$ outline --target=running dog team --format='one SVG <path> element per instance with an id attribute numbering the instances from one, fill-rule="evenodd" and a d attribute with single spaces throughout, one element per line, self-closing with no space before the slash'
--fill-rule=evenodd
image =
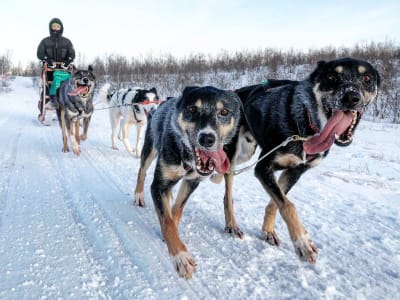
<path id="1" fill-rule="evenodd" d="M 196 267 L 195 261 L 180 238 L 178 228 L 184 207 L 190 195 L 204 179 L 209 178 L 216 182 L 225 179 L 224 207 L 226 224 L 225 231 L 242 239 L 243 234 L 235 220 L 232 197 L 233 171 L 236 166 L 247 161 L 254 155 L 256 147 L 260 147 L 260 158 L 255 167 L 255 175 L 271 199 L 266 208 L 262 229 L 266 243 L 279 247 L 280 241 L 274 227 L 276 214 L 278 210 L 286 224 L 296 253 L 303 262 L 315 263 L 317 258 L 317 248 L 299 218 L 294 205 L 286 195 L 304 172 L 315 166 L 327 156 L 332 145 L 347 146 L 352 142 L 356 128 L 366 107 L 376 99 L 380 82 L 380 76 L 376 69 L 365 61 L 352 58 L 343 58 L 330 61 L 321 61 L 306 79 L 301 81 L 279 80 L 268 80 L 264 83 L 240 88 L 233 92 L 209 86 L 187 86 L 179 96 L 167 100 L 158 105 L 147 106 L 143 104 L 160 103 L 155 88 L 149 90 L 135 88 L 110 94 L 108 85 L 100 88 L 100 94 L 110 104 L 110 120 L 112 131 L 112 147 L 117 148 L 115 142 L 116 130 L 120 121 L 119 136 L 129 153 L 134 153 L 141 159 L 134 199 L 136 206 L 145 206 L 144 183 L 147 171 L 153 160 L 157 159 L 151 186 L 151 194 L 160 224 L 161 231 L 174 267 L 179 275 L 187 279 L 191 277 Z M 92 104 L 94 80 L 93 69 L 79 70 L 67 81 L 62 84 L 57 95 L 60 104 L 57 113 L 63 136 L 63 151 L 68 152 L 67 138 L 76 156 L 80 154 L 80 140 L 85 140 L 93 108 Z M 134 124 L 138 127 L 136 147 L 132 148 L 128 141 L 129 127 Z M 176 199 L 172 201 L 172 187 L 180 181 L 181 183 Z M 79 121 L 84 118 L 84 133 L 79 135 Z M 143 127 L 146 127 L 143 147 L 141 146 Z M 283 170 L 276 181 L 274 173 Z"/>

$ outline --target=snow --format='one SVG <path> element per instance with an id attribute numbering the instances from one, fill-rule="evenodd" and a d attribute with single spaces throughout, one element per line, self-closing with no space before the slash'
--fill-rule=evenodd
<path id="1" fill-rule="evenodd" d="M 239 225 L 246 235 L 242 241 L 224 233 L 223 184 L 216 185 L 210 181 L 203 182 L 188 201 L 180 226 L 180 236 L 197 262 L 197 269 L 191 280 L 179 278 L 168 255 L 167 248 L 161 238 L 159 225 L 149 191 L 154 163 L 145 183 L 146 208 L 133 206 L 133 197 L 139 163 L 138 159 L 127 153 L 121 143 L 119 151 L 111 149 L 110 128 L 107 109 L 95 111 L 87 140 L 81 144 L 82 152 L 80 158 L 71 153 L 62 153 L 61 132 L 56 121 L 50 126 L 42 126 L 36 121 L 38 93 L 30 78 L 18 77 L 11 84 L 12 91 L 0 95 L 0 299 L 319 299 L 399 299 L 400 288 L 400 125 L 361 121 L 353 144 L 345 148 L 333 147 L 327 159 L 304 175 L 289 194 L 289 198 L 295 203 L 301 219 L 320 252 L 315 265 L 300 262 L 297 258 L 282 219 L 278 215 L 276 229 L 282 243 L 280 247 L 273 247 L 262 240 L 261 225 L 268 198 L 251 171 L 237 175 L 234 185 L 235 213 Z"/>

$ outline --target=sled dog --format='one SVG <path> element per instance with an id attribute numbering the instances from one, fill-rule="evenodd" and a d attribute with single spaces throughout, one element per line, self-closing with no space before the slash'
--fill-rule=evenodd
<path id="1" fill-rule="evenodd" d="M 112 148 L 118 150 L 116 142 L 116 133 L 119 124 L 119 131 L 118 138 L 123 141 L 123 143 L 127 151 L 131 154 L 135 153 L 137 157 L 140 157 L 143 140 L 143 135 L 145 127 L 147 124 L 147 114 L 152 110 L 156 109 L 159 101 L 159 97 L 156 88 L 146 89 L 135 87 L 137 88 L 121 89 L 112 94 L 108 94 L 107 101 L 110 107 L 109 112 L 111 131 L 111 138 Z M 136 125 L 137 132 L 135 149 L 132 147 L 129 141 L 129 134 L 131 125 Z"/>
<path id="2" fill-rule="evenodd" d="M 209 86 L 205 87 L 188 87 L 184 89 L 180 97 L 170 99 L 161 104 L 154 113 L 150 115 L 151 119 L 147 127 L 135 192 L 135 204 L 144 207 L 144 184 L 146 173 L 153 159 L 157 156 L 157 162 L 151 188 L 151 193 L 160 224 L 162 234 L 166 242 L 174 267 L 180 276 L 190 278 L 195 270 L 196 263 L 181 240 L 178 233 L 178 226 L 185 205 L 189 197 L 203 179 L 209 178 L 214 171 L 223 174 L 229 171 L 230 165 L 226 154 L 223 148 L 231 139 L 235 135 L 239 121 L 241 104 L 237 95 L 232 92 Z M 180 188 L 174 204 L 171 208 L 170 203 L 172 196 L 172 187 L 181 180 Z"/>
<path id="3" fill-rule="evenodd" d="M 304 81 L 295 81 L 276 87 L 270 88 L 264 84 L 239 89 L 237 93 L 243 102 L 246 121 L 245 132 L 250 143 L 253 138 L 261 149 L 260 158 L 290 137 L 295 138 L 255 164 L 255 176 L 272 199 L 266 207 L 262 230 L 268 243 L 278 246 L 280 242 L 274 227 L 277 209 L 286 224 L 297 255 L 303 261 L 315 263 L 317 258 L 317 249 L 300 220 L 293 203 L 288 199 L 287 194 L 304 172 L 317 165 L 327 154 L 334 143 L 339 146 L 349 146 L 353 140 L 356 129 L 367 106 L 376 99 L 380 82 L 380 76 L 377 70 L 368 62 L 351 58 L 343 58 L 330 61 L 320 61 L 314 71 Z M 225 174 L 226 184 L 225 207 L 228 207 L 227 218 L 233 219 L 232 188 L 232 174 Z M 238 142 L 226 146 L 231 159 L 238 153 Z M 234 221 L 227 226 L 237 233 L 238 229 Z M 277 181 L 274 174 L 277 170 L 282 171 Z M 242 142 L 247 140 L 239 137 Z M 233 158 L 231 165 L 236 163 Z"/>
<path id="4" fill-rule="evenodd" d="M 57 110 L 57 114 L 62 133 L 63 147 L 62 152 L 68 152 L 69 148 L 67 138 L 68 137 L 71 146 L 75 155 L 80 155 L 80 141 L 83 141 L 87 139 L 87 133 L 93 111 L 93 99 L 95 84 L 95 77 L 93 73 L 93 69 L 90 65 L 87 70 L 75 70 L 74 73 L 70 79 L 63 82 L 57 92 L 57 99 L 59 106 Z M 81 118 L 83 125 L 83 132 L 80 136 L 80 122 Z"/>

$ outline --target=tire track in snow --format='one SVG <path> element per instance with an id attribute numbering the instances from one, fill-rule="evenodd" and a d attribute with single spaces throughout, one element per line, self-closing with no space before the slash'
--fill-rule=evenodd
<path id="1" fill-rule="evenodd" d="M 125 287 L 117 290 L 107 291 L 113 296 L 121 296 L 121 292 L 131 294 L 135 289 L 135 285 L 140 282 L 139 286 L 148 286 L 144 291 L 140 291 L 145 298 L 152 298 L 155 294 L 173 297 L 183 293 L 192 299 L 197 299 L 196 293 L 203 293 L 207 286 L 200 286 L 196 292 L 189 288 L 194 288 L 184 280 L 178 278 L 173 269 L 167 251 L 158 250 L 163 248 L 163 243 L 151 228 L 142 234 L 143 230 L 146 226 L 141 219 L 135 217 L 134 208 L 131 204 L 123 203 L 114 200 L 114 198 L 126 197 L 114 182 L 110 182 L 106 176 L 107 172 L 103 172 L 93 163 L 92 158 L 87 157 L 88 153 L 84 150 L 79 158 L 70 153 L 64 154 L 60 153 L 61 156 L 65 155 L 66 159 L 62 158 L 55 163 L 55 167 L 58 168 L 59 177 L 65 182 L 65 196 L 78 224 L 83 224 L 81 231 L 88 243 L 90 255 L 95 257 L 97 263 L 101 265 L 102 275 L 107 283 L 114 282 L 116 277 L 120 286 L 125 283 Z M 111 266 L 110 259 L 116 261 L 120 265 L 128 266 L 124 271 L 129 275 L 115 274 L 115 266 Z M 75 164 L 79 164 L 79 174 L 78 183 L 68 179 L 72 170 L 76 168 Z M 73 185 L 78 185 L 81 193 L 84 187 L 84 196 L 77 195 L 67 191 L 74 190 Z M 117 257 L 111 253 L 110 248 L 121 254 Z M 135 228 L 139 228 L 139 238 L 135 234 Z M 160 270 L 154 271 L 154 268 L 161 268 Z M 148 247 L 142 247 L 145 242 Z M 90 186 L 97 187 L 91 190 Z M 104 253 L 108 255 L 106 260 Z M 99 227 L 105 229 L 100 231 Z"/>

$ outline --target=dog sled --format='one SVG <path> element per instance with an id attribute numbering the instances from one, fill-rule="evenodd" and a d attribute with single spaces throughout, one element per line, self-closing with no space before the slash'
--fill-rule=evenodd
<path id="1" fill-rule="evenodd" d="M 40 97 L 38 103 L 39 114 L 38 115 L 38 119 L 40 123 L 46 126 L 50 126 L 52 121 L 52 120 L 56 118 L 55 111 L 54 107 L 50 104 L 50 89 L 54 79 L 54 74 L 56 74 L 56 71 L 65 73 L 66 72 L 72 75 L 73 69 L 73 65 L 71 64 L 66 67 L 62 66 L 62 63 L 56 62 L 54 67 L 50 66 L 44 61 L 41 74 L 41 80 Z"/>

